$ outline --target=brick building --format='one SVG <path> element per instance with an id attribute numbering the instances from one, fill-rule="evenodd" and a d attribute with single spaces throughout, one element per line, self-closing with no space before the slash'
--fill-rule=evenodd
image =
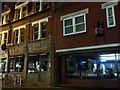
<path id="1" fill-rule="evenodd" d="M 57 3 L 53 6 L 55 6 L 54 15 L 54 21 L 55 23 L 53 24 L 55 36 L 54 35 L 55 45 L 55 55 L 56 59 L 55 63 L 56 63 L 55 69 L 56 79 L 56 84 L 59 85 L 65 85 L 67 84 L 71 86 L 84 87 L 110 87 L 108 88 L 115 87 L 120 88 L 120 53 L 120 21 L 119 23 L 120 14 L 119 10 L 120 6 L 120 2 L 71 2 L 73 3 L 68 2 L 66 3 Z"/>
<path id="2" fill-rule="evenodd" d="M 51 55 L 51 37 L 50 32 L 51 28 L 49 28 L 50 24 L 50 22 L 49 22 L 51 17 L 50 8 L 51 3 L 47 2 L 28 2 L 28 0 L 25 1 L 27 2 L 5 2 L 2 11 L 2 16 L 1 14 L 2 21 L 2 25 L 0 33 L 1 39 L 1 43 L 0 45 L 7 45 L 7 50 L 6 48 L 7 56 L 6 61 L 5 63 L 6 67 L 2 66 L 7 69 L 6 71 L 4 70 L 2 71 L 6 73 L 7 72 L 12 75 L 14 74 L 18 75 L 22 75 L 23 79 L 29 81 L 42 81 L 48 83 L 50 83 L 50 71 L 51 65 L 50 61 Z M 4 59 L 0 60 L 3 62 Z"/>
<path id="3" fill-rule="evenodd" d="M 7 48 L 6 52 L 7 56 L 0 61 L 6 60 L 6 71 L 4 72 L 9 72 L 9 74 L 21 74 L 25 80 L 32 81 L 42 81 L 57 86 L 67 85 L 79 87 L 111 87 L 120 88 L 120 39 L 120 29 L 119 25 L 120 25 L 119 18 L 120 14 L 119 10 L 120 6 L 120 2 L 116 1 L 117 2 L 103 2 L 105 3 L 99 2 L 64 2 L 29 2 L 25 1 L 27 2 L 5 3 L 3 8 L 2 17 L 2 28 L 0 32 L 1 40 L 1 45 L 7 44 Z"/>

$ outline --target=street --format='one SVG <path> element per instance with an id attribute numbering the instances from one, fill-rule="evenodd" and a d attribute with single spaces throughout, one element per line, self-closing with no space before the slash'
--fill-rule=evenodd
<path id="1" fill-rule="evenodd" d="M 120 90 L 120 89 L 116 88 L 70 88 L 56 87 L 53 87 L 49 88 L 2 88 L 2 90 Z"/>

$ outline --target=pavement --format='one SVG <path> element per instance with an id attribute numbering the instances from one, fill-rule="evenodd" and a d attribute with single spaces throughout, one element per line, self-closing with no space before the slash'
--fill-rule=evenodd
<path id="1" fill-rule="evenodd" d="M 54 87 L 49 85 L 49 84 L 41 82 L 36 82 L 38 81 L 34 82 L 36 81 L 29 81 L 22 83 L 22 85 L 17 84 L 15 85 L 11 82 L 12 83 L 2 84 L 2 89 L 0 90 L 105 90 L 105 88 L 86 88 L 74 87 L 68 86 Z M 106 90 L 120 90 L 120 89 L 114 89 L 106 88 Z"/>

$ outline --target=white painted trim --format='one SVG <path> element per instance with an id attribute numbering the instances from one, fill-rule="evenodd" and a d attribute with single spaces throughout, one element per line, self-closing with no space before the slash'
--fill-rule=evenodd
<path id="1" fill-rule="evenodd" d="M 2 33 L 1 42 L 1 46 L 4 42 L 4 33 L 7 33 L 7 40 L 6 44 L 8 41 L 8 31 L 7 30 L 5 31 L 0 32 L 1 35 Z"/>
<path id="2" fill-rule="evenodd" d="M 65 15 L 60 17 L 60 21 L 62 21 L 64 19 L 75 16 L 81 14 L 86 13 L 84 14 L 88 14 L 89 13 L 89 9 L 87 8 L 76 12 L 75 12 L 68 14 Z"/>
<path id="3" fill-rule="evenodd" d="M 15 30 L 18 30 L 18 42 L 16 43 L 20 43 L 20 29 L 22 28 L 26 28 L 26 26 L 24 25 L 22 26 L 16 27 L 13 29 L 13 33 Z"/>
<path id="4" fill-rule="evenodd" d="M 118 1 L 116 0 L 117 1 L 113 0 L 102 4 L 101 7 L 103 9 L 104 9 L 108 6 L 111 5 L 115 6 L 118 5 Z"/>
<path id="5" fill-rule="evenodd" d="M 106 13 L 107 25 L 108 28 L 116 26 L 115 13 L 114 6 L 112 5 L 108 6 L 106 8 Z M 108 10 L 110 8 L 112 8 L 112 13 L 113 21 L 113 25 L 109 25 L 109 21 Z"/>
<path id="6" fill-rule="evenodd" d="M 9 10 L 1 14 L 1 16 L 5 15 L 9 13 L 10 13 L 10 8 Z"/>
<path id="7" fill-rule="evenodd" d="M 44 22 L 48 22 L 48 18 L 50 18 L 50 16 L 48 17 L 34 21 L 33 23 L 32 21 L 32 27 L 33 25 L 38 23 L 39 25 L 39 26 L 38 29 L 39 27 L 38 34 L 38 40 L 41 39 L 41 30 L 40 32 L 41 28 L 41 23 Z"/>
<path id="8" fill-rule="evenodd" d="M 102 45 L 90 46 L 80 47 L 76 48 L 62 49 L 56 50 L 56 53 L 63 52 L 73 51 L 86 50 L 96 49 L 107 48 L 117 47 L 120 46 L 120 43 L 113 43 L 111 44 L 106 44 Z"/>
<path id="9" fill-rule="evenodd" d="M 17 6 L 18 5 L 15 5 L 15 9 L 22 8 L 20 7 L 24 6 L 28 4 L 28 1 L 27 1 L 23 3 Z"/>
<path id="10" fill-rule="evenodd" d="M 77 34 L 86 32 L 86 14 L 85 13 L 81 13 L 81 14 L 70 17 L 64 19 L 63 22 L 63 36 L 65 36 Z M 84 18 L 85 30 L 83 31 L 76 32 L 76 27 L 74 26 L 76 26 L 75 22 L 75 18 L 80 16 L 84 16 Z M 71 33 L 65 34 L 65 25 L 64 27 L 65 23 L 65 20 L 69 20 L 67 19 L 72 19 L 73 32 Z"/>

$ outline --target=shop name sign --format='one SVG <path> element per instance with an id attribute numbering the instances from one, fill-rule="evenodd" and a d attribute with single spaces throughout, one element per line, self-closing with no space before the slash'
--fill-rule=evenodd
<path id="1" fill-rule="evenodd" d="M 10 47 L 9 50 L 9 54 L 12 55 L 19 55 L 23 53 L 23 47 L 19 46 L 12 46 L 14 47 Z"/>

